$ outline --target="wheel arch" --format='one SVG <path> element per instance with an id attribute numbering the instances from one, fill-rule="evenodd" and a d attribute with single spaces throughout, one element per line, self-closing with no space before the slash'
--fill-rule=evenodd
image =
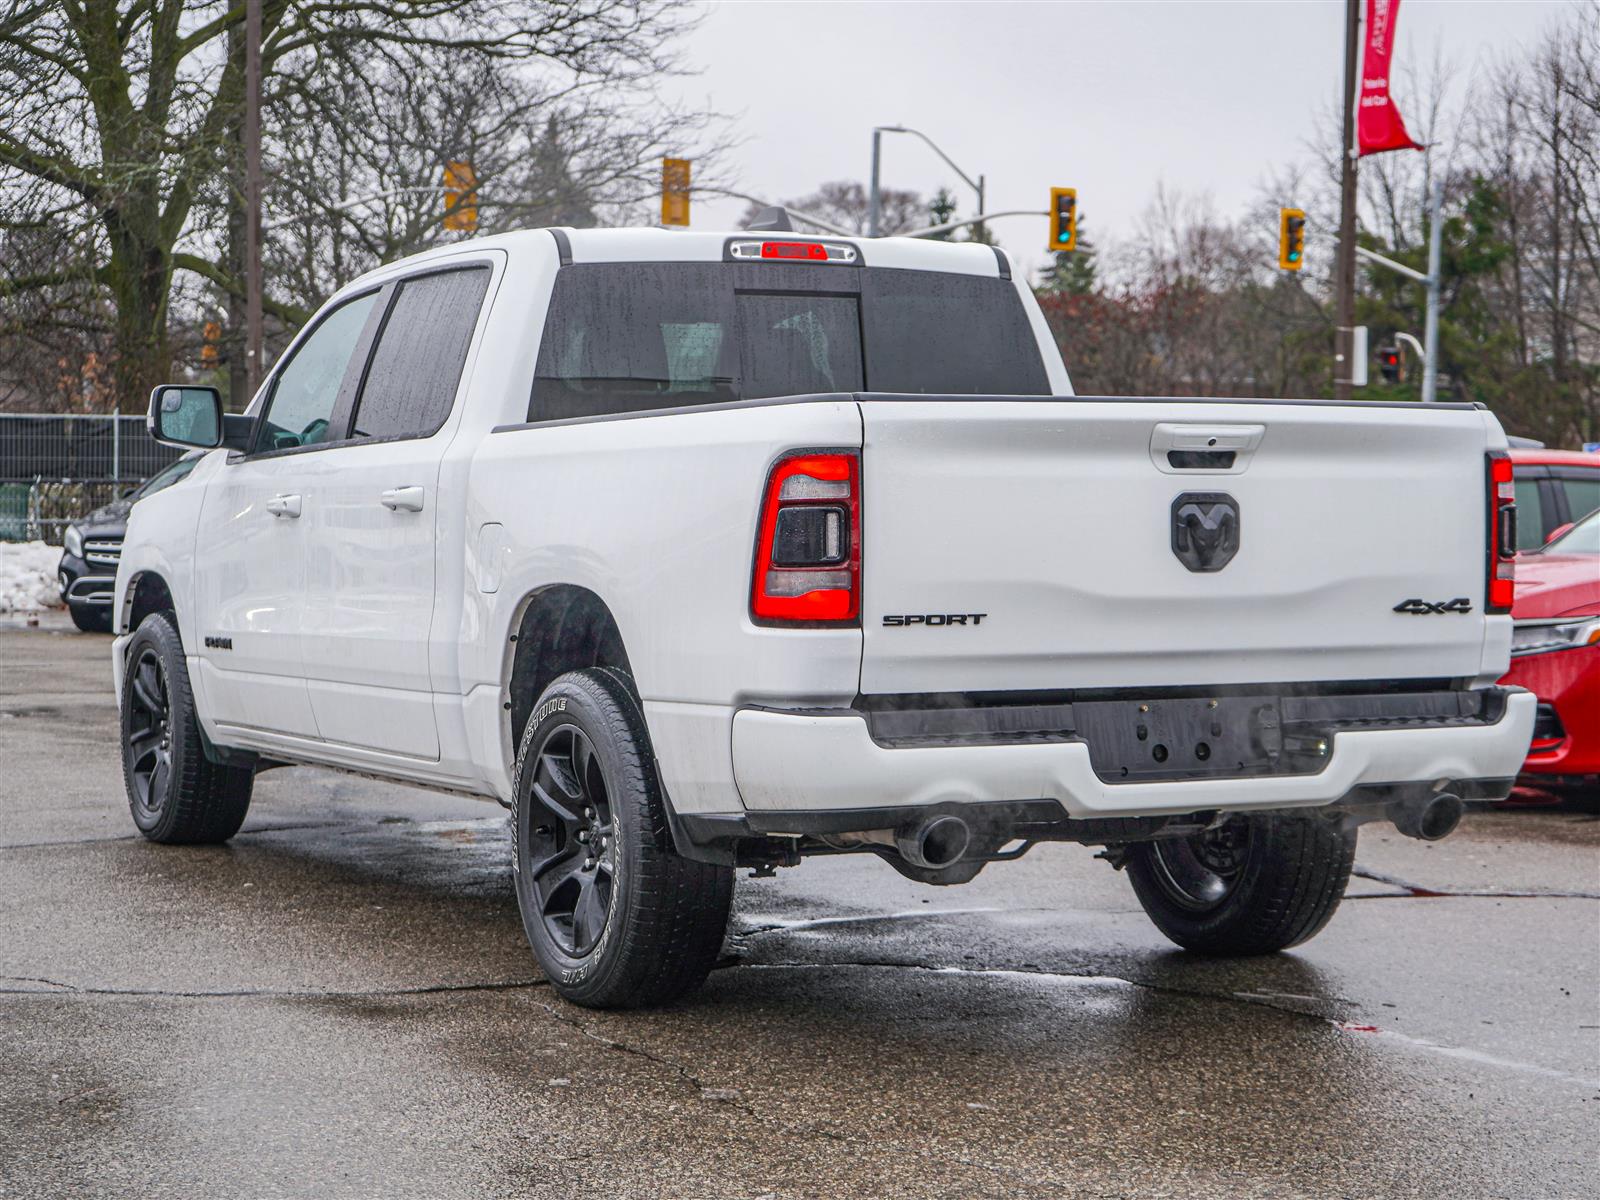
<path id="1" fill-rule="evenodd" d="M 128 634 L 136 631 L 143 620 L 153 612 L 170 611 L 177 617 L 177 607 L 173 589 L 165 577 L 158 569 L 149 568 L 133 572 L 123 590 L 123 599 L 117 633 Z"/>
<path id="2" fill-rule="evenodd" d="M 507 641 L 507 658 L 503 671 L 506 761 L 513 760 L 524 729 L 540 695 L 555 678 L 570 671 L 591 667 L 613 667 L 632 674 L 620 625 L 610 607 L 596 592 L 580 585 L 563 583 L 543 586 L 526 594 L 518 604 Z"/>

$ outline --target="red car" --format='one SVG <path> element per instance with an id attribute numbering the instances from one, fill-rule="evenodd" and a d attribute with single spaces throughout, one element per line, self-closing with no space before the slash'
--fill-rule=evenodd
<path id="1" fill-rule="evenodd" d="M 1534 787 L 1575 787 L 1593 793 L 1600 790 L 1600 513 L 1597 509 L 1551 539 L 1542 549 L 1519 554 L 1516 561 L 1511 667 L 1502 681 L 1532 690 L 1540 701 L 1533 739 L 1521 782 Z"/>
<path id="2" fill-rule="evenodd" d="M 1539 550 L 1555 529 L 1580 519 L 1600 506 L 1600 454 L 1595 453 L 1534 448 L 1513 447 L 1510 451 L 1514 472 L 1515 498 L 1518 510 L 1518 550 Z"/>

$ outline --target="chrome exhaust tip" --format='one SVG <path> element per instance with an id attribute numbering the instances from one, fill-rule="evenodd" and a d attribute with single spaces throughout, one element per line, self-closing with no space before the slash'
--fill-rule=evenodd
<path id="1" fill-rule="evenodd" d="M 916 867 L 933 870 L 942 870 L 958 862 L 967 854 L 971 841 L 971 833 L 966 820 L 952 815 L 941 815 L 916 825 L 902 827 L 895 835 L 895 846 L 902 858 Z"/>
<path id="2" fill-rule="evenodd" d="M 1458 796 L 1448 793 L 1440 793 L 1425 799 L 1393 802 L 1388 806 L 1388 815 L 1399 832 L 1406 836 L 1426 841 L 1438 841 L 1457 829 L 1464 811 L 1464 804 Z"/>

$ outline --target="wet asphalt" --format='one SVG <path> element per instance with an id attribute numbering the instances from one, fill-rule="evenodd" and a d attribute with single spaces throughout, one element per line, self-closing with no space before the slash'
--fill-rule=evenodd
<path id="1" fill-rule="evenodd" d="M 1270 959 L 1207 962 L 1175 951 L 1144 918 L 1126 881 L 1082 847 L 1045 846 L 958 889 L 915 886 L 875 859 L 820 859 L 768 879 L 741 878 L 723 965 L 699 994 L 670 1011 L 605 1015 L 567 1006 L 541 981 L 524 942 L 509 880 L 507 823 L 497 806 L 298 768 L 263 775 L 245 831 L 223 848 L 156 847 L 136 837 L 122 796 L 106 639 L 48 623 L 0 630 L 0 1197 L 1004 1197 L 1590 1197 L 1600 1193 L 1600 817 L 1566 810 L 1476 812 L 1453 839 L 1425 846 L 1373 825 L 1361 832 L 1358 875 L 1333 923 L 1311 944 Z"/>

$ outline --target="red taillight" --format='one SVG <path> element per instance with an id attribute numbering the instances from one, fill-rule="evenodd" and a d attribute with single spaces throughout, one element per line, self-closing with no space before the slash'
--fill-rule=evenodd
<path id="1" fill-rule="evenodd" d="M 827 248 L 819 243 L 766 241 L 761 243 L 761 258 L 800 259 L 826 261 L 828 257 Z"/>
<path id="2" fill-rule="evenodd" d="M 1514 564 L 1517 542 L 1516 513 L 1513 464 L 1507 453 L 1496 451 L 1488 455 L 1488 572 L 1485 608 L 1492 613 L 1510 613 L 1514 597 Z"/>
<path id="3" fill-rule="evenodd" d="M 861 555 L 860 548 L 860 460 L 854 452 L 804 452 L 781 458 L 770 472 L 762 503 L 753 575 L 751 609 L 755 621 L 814 624 L 855 624 L 859 617 Z"/>

